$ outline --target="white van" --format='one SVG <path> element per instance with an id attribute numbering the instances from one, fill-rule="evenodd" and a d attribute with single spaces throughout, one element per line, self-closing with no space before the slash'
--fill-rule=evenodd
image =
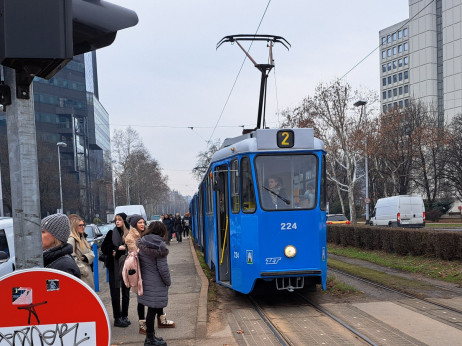
<path id="1" fill-rule="evenodd" d="M 377 201 L 373 215 L 373 217 L 369 220 L 371 225 L 395 227 L 425 227 L 425 207 L 421 196 L 415 195 L 402 195 L 385 198 L 382 198 Z"/>
<path id="2" fill-rule="evenodd" d="M 135 214 L 141 215 L 144 219 L 147 222 L 147 218 L 144 206 L 142 205 L 125 205 L 123 206 L 117 206 L 114 213 L 115 215 L 123 212 L 124 213 L 128 216 Z"/>
<path id="3" fill-rule="evenodd" d="M 15 255 L 14 240 L 13 223 L 13 219 L 9 217 L 0 217 L 0 277 L 10 273 L 15 269 Z"/>

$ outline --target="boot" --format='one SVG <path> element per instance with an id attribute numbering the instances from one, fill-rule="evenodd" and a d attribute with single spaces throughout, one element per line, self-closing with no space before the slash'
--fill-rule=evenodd
<path id="1" fill-rule="evenodd" d="M 173 328 L 175 327 L 175 323 L 173 321 L 169 320 L 166 319 L 166 314 L 157 316 L 158 328 Z"/>
<path id="2" fill-rule="evenodd" d="M 146 334 L 146 320 L 139 320 L 139 334 L 147 335 Z"/>
<path id="3" fill-rule="evenodd" d="M 146 334 L 146 338 L 144 344 L 146 346 L 154 345 L 157 346 L 166 346 L 167 344 L 165 341 L 160 338 L 155 337 L 155 334 L 152 332 L 147 332 Z"/>

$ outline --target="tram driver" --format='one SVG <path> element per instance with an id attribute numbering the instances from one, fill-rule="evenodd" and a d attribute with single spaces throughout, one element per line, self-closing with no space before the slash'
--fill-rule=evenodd
<path id="1" fill-rule="evenodd" d="M 262 205 L 264 209 L 285 209 L 290 205 L 290 201 L 287 194 L 282 185 L 282 180 L 280 177 L 272 176 L 267 179 L 267 184 L 263 185 L 264 191 L 262 195 Z"/>

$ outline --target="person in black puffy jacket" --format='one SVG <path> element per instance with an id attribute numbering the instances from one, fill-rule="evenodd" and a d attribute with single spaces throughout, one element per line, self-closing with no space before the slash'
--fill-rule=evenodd
<path id="1" fill-rule="evenodd" d="M 68 217 L 63 214 L 52 214 L 41 220 L 42 242 L 44 267 L 63 271 L 73 275 L 80 279 L 81 275 L 78 267 L 71 255 L 73 251 L 72 245 L 67 243 L 70 233 L 70 223 Z"/>

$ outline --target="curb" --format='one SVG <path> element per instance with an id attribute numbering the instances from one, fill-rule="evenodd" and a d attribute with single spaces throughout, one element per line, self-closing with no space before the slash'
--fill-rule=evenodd
<path id="1" fill-rule="evenodd" d="M 192 255 L 197 273 L 201 280 L 201 288 L 200 292 L 197 316 L 196 335 L 195 334 L 196 339 L 202 339 L 206 338 L 207 330 L 207 311 L 208 289 L 209 283 L 200 265 L 193 243 L 192 236 L 189 237 Z"/>

